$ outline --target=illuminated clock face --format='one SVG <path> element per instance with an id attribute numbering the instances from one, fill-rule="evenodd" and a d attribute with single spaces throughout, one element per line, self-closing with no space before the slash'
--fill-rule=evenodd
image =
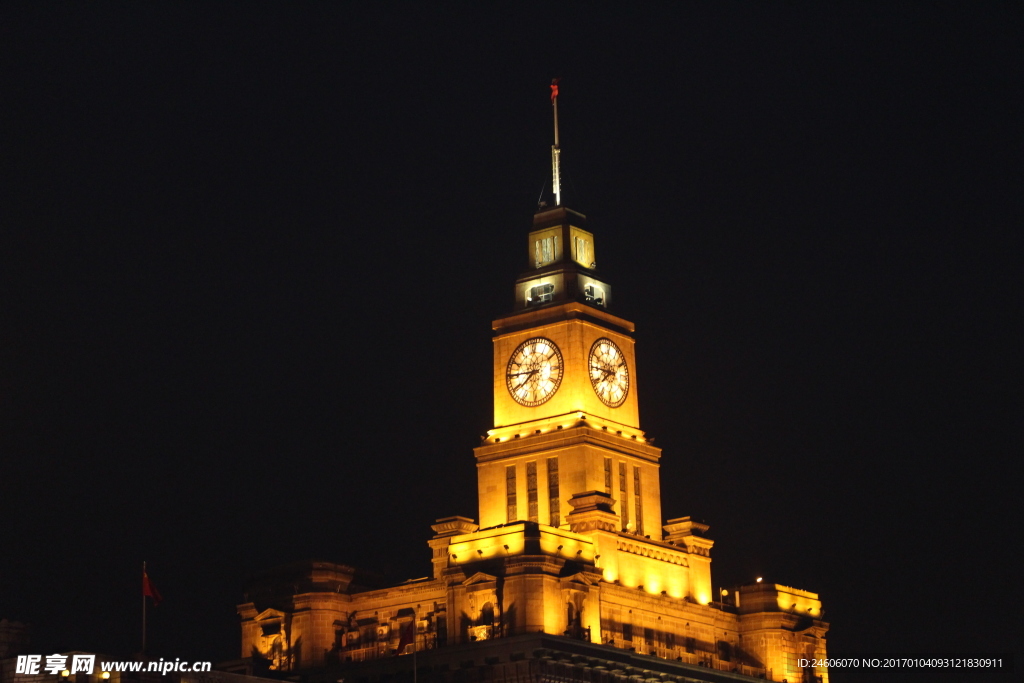
<path id="1" fill-rule="evenodd" d="M 589 374 L 594 389 L 601 401 L 610 407 L 618 407 L 625 401 L 629 386 L 629 376 L 626 361 L 622 352 L 616 344 L 607 338 L 603 338 L 596 341 L 592 346 L 589 357 Z"/>
<path id="2" fill-rule="evenodd" d="M 522 343 L 513 353 L 508 364 L 506 374 L 507 387 L 514 400 L 525 406 L 531 407 L 541 405 L 552 397 L 559 387 L 563 373 L 563 361 L 560 351 L 552 341 L 542 338 L 533 338 Z"/>

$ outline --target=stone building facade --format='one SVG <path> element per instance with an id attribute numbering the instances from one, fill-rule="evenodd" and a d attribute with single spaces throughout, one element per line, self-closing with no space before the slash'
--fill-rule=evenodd
<path id="1" fill-rule="evenodd" d="M 610 313 L 611 287 L 597 272 L 595 243 L 583 215 L 561 206 L 537 212 L 528 239 L 528 268 L 516 282 L 514 311 L 494 321 L 494 425 L 475 452 L 478 474 L 479 522 L 458 516 L 438 519 L 429 542 L 434 575 L 389 587 L 351 567 L 321 561 L 288 565 L 254 579 L 239 610 L 242 622 L 242 657 L 266 661 L 278 672 L 306 672 L 360 662 L 541 633 L 716 672 L 781 681 L 827 681 L 827 670 L 799 666 L 801 659 L 824 659 L 826 625 L 817 594 L 777 584 L 755 583 L 740 588 L 727 600 L 712 591 L 709 527 L 687 517 L 661 522 L 660 451 L 640 428 L 632 323 Z"/>

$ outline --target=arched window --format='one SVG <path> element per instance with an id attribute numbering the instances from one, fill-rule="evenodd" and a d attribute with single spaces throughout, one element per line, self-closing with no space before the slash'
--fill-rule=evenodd
<path id="1" fill-rule="evenodd" d="M 494 621 L 494 606 L 489 602 L 484 604 L 481 610 L 480 625 L 493 625 Z"/>

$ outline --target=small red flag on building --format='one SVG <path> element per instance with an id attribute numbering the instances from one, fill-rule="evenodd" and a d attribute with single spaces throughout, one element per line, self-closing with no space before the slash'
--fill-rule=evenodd
<path id="1" fill-rule="evenodd" d="M 144 569 L 143 574 L 143 580 L 142 585 L 144 597 L 150 597 L 153 601 L 154 607 L 159 605 L 162 600 L 162 597 L 159 592 L 150 580 L 146 571 Z"/>
<path id="2" fill-rule="evenodd" d="M 413 619 L 402 626 L 400 634 L 400 639 L 397 650 L 397 654 L 403 654 L 406 647 L 410 644 L 414 642 L 416 621 Z"/>
<path id="3" fill-rule="evenodd" d="M 561 79 L 557 78 L 552 80 L 551 89 L 551 101 L 553 105 L 558 95 L 558 84 Z"/>

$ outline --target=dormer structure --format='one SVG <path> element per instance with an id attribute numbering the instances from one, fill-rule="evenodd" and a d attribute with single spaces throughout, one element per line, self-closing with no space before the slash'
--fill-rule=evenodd
<path id="1" fill-rule="evenodd" d="M 543 208 L 534 215 L 533 229 L 529 234 L 527 243 L 529 266 L 516 281 L 515 306 L 516 311 L 571 301 L 579 301 L 604 310 L 610 306 L 611 287 L 598 277 L 594 235 L 586 230 L 586 216 L 565 207 L 559 206 L 552 208 Z"/>

